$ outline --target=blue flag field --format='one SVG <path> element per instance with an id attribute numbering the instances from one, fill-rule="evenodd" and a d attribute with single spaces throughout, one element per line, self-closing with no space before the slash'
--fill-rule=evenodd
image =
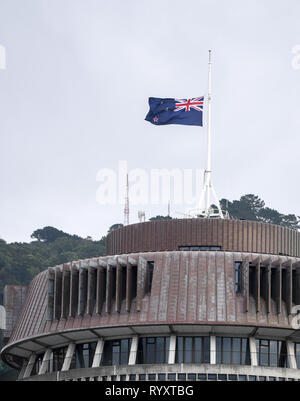
<path id="1" fill-rule="evenodd" d="M 188 99 L 160 98 L 149 97 L 149 105 L 150 109 L 145 119 L 147 121 L 155 125 L 162 125 L 175 124 L 186 125 L 203 126 L 203 112 L 204 96 L 196 98 Z"/>

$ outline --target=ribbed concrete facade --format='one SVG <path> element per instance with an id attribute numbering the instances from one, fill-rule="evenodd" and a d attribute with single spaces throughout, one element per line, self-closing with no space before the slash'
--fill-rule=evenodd
<path id="1" fill-rule="evenodd" d="M 300 257 L 300 233 L 294 230 L 275 225 L 252 221 L 219 219 L 173 219 L 169 220 L 159 220 L 130 225 L 116 230 L 109 234 L 107 240 L 107 253 L 111 255 L 144 252 L 177 250 L 181 247 L 186 245 L 193 246 L 220 246 L 223 251 L 242 252 L 258 253 L 293 256 Z"/>
<path id="2" fill-rule="evenodd" d="M 300 333 L 295 324 L 295 306 L 300 304 L 300 278 L 299 233 L 271 225 L 242 221 L 184 219 L 172 221 L 158 221 L 129 226 L 112 232 L 108 238 L 108 256 L 73 262 L 50 268 L 36 276 L 29 286 L 21 313 L 2 352 L 2 358 L 12 365 L 22 367 L 19 379 L 26 380 L 76 380 L 84 377 L 93 380 L 199 380 L 205 379 L 229 380 L 233 374 L 247 379 L 259 377 L 296 380 L 300 379 Z"/>

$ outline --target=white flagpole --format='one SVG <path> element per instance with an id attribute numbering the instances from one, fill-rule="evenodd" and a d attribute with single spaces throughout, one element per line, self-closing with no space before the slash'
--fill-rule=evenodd
<path id="1" fill-rule="evenodd" d="M 211 50 L 209 50 L 208 67 L 208 94 L 207 105 L 208 109 L 207 114 L 207 168 L 205 172 L 206 176 L 205 182 L 206 190 L 205 209 L 205 213 L 207 216 L 209 215 L 210 201 L 211 174 L 211 75 L 212 65 L 211 54 Z"/>
<path id="2" fill-rule="evenodd" d="M 211 87 L 212 81 L 211 77 L 212 73 L 212 59 L 211 55 L 212 51 L 209 49 L 208 62 L 208 82 L 207 105 L 207 167 L 204 172 L 204 185 L 200 197 L 198 205 L 198 209 L 192 210 L 189 212 L 188 216 L 195 217 L 209 218 L 212 217 L 224 218 L 220 205 L 218 198 L 214 189 L 211 182 Z M 218 211 L 217 212 L 210 210 L 212 200 L 217 207 Z"/>

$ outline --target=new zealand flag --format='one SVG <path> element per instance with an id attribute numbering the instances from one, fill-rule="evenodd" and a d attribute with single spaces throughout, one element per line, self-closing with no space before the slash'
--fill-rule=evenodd
<path id="1" fill-rule="evenodd" d="M 150 97 L 149 102 L 150 109 L 145 119 L 155 125 L 179 124 L 184 125 L 188 125 L 203 126 L 203 111 L 204 97 L 188 99 L 159 98 Z"/>

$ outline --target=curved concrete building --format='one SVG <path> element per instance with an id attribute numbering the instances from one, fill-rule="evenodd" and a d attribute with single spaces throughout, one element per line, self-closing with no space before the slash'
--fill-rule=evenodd
<path id="1" fill-rule="evenodd" d="M 19 380 L 137 380 L 200 380 L 267 381 L 300 380 L 300 332 L 297 325 L 297 307 L 300 303 L 300 233 L 289 229 L 259 222 L 212 219 L 175 219 L 148 222 L 126 226 L 110 233 L 107 239 L 107 256 L 68 263 L 50 268 L 36 276 L 28 287 L 22 308 L 14 324 L 8 325 L 7 342 L 1 353 L 3 360 L 20 370 Z M 21 302 L 11 302 L 10 287 L 6 287 L 5 304 L 12 308 L 6 314 L 10 322 Z"/>

